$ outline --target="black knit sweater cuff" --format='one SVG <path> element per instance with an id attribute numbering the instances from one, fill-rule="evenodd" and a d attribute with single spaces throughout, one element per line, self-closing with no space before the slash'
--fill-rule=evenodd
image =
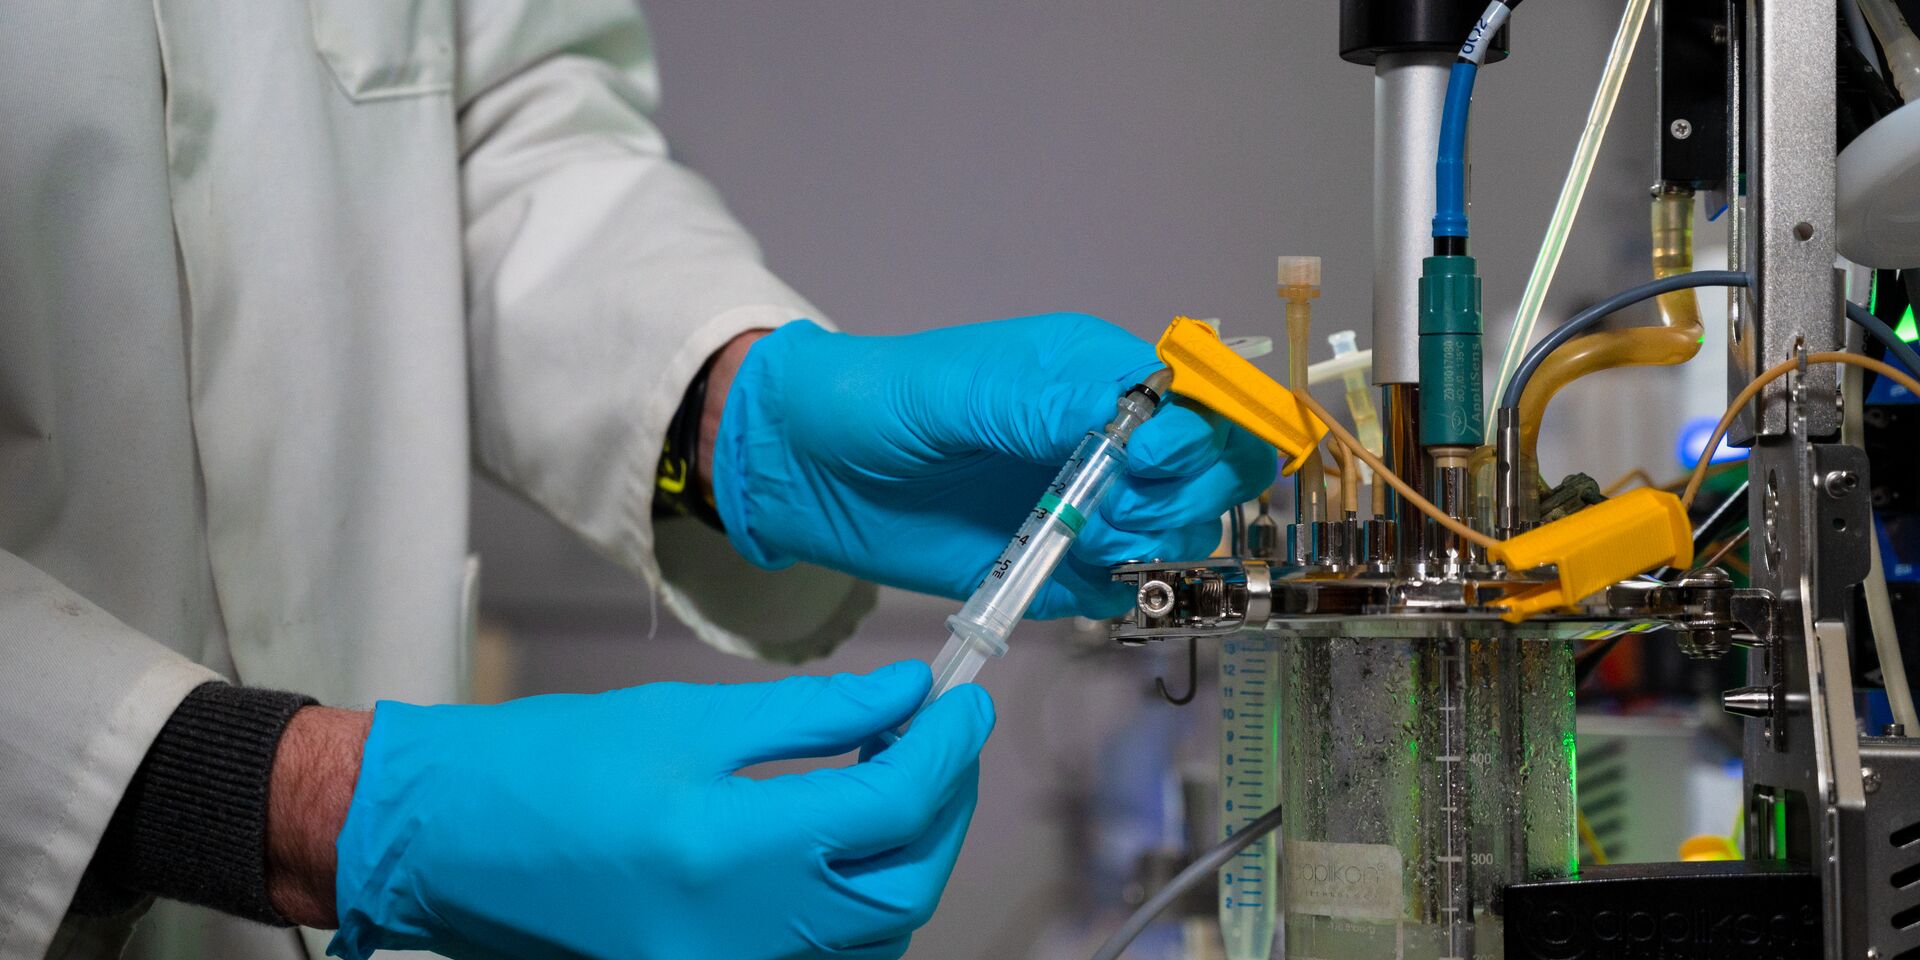
<path id="1" fill-rule="evenodd" d="M 271 906 L 266 881 L 268 785 L 279 741 L 294 712 L 317 701 L 302 695 L 209 682 L 191 691 L 164 725 L 138 769 L 110 823 L 73 905 L 78 914 L 114 912 L 142 894 L 197 904 L 278 927 L 292 925 Z"/>

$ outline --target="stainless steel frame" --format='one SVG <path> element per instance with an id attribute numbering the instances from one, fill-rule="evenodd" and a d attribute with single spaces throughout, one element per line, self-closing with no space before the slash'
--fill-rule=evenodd
<path id="1" fill-rule="evenodd" d="M 1751 152 L 1745 171 L 1735 169 L 1729 183 L 1746 183 L 1746 215 L 1736 222 L 1746 234 L 1736 240 L 1754 277 L 1750 306 L 1729 339 L 1729 398 L 1767 366 L 1793 357 L 1803 343 L 1807 350 L 1838 349 L 1842 316 L 1837 312 L 1839 289 L 1834 278 L 1835 56 L 1836 19 L 1831 4 L 1798 0 L 1746 0 L 1742 83 L 1737 88 L 1743 113 L 1736 126 L 1745 130 L 1746 149 Z M 1777 437 L 1789 433 L 1785 383 L 1767 388 L 1759 406 L 1759 435 Z M 1815 404 L 1804 412 L 1810 432 L 1817 437 L 1836 433 L 1840 424 L 1837 406 Z M 1831 397 L 1837 389 L 1837 372 L 1830 367 L 1809 371 L 1805 384 L 1815 396 Z M 1744 416 L 1734 430 L 1736 443 L 1755 433 L 1753 419 Z"/>
<path id="2" fill-rule="evenodd" d="M 1750 856 L 1779 856 L 1807 863 L 1821 876 L 1825 955 L 1832 960 L 1888 959 L 1920 946 L 1920 909 L 1916 909 L 1920 831 L 1901 833 L 1919 818 L 1911 805 L 1920 794 L 1920 743 L 1904 737 L 1861 739 L 1856 715 L 1849 627 L 1851 588 L 1866 576 L 1872 508 L 1863 494 L 1868 468 L 1863 450 L 1834 443 L 1840 421 L 1837 369 L 1811 366 L 1767 389 L 1737 431 L 1753 443 L 1749 511 L 1754 546 L 1753 587 L 1776 599 L 1744 692 L 1749 705 L 1745 751 Z M 1731 99 L 1749 154 L 1742 163 L 1736 137 L 1732 182 L 1747 184 L 1746 207 L 1733 246 L 1756 282 L 1734 323 L 1727 390 L 1732 395 L 1764 367 L 1811 352 L 1843 349 L 1841 281 L 1833 266 L 1835 15 L 1830 5 L 1784 0 L 1745 0 L 1732 8 L 1744 20 Z M 1844 473 L 1856 477 L 1852 485 L 1825 482 Z"/>

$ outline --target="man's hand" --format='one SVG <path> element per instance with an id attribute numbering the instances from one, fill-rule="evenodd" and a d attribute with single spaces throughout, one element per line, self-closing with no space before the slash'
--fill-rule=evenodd
<path id="1" fill-rule="evenodd" d="M 269 782 L 267 891 L 275 909 L 299 925 L 327 929 L 336 926 L 335 897 L 335 841 L 346 818 L 360 766 L 364 741 L 372 722 L 372 713 L 308 706 L 294 715 L 281 738 Z"/>
<path id="2" fill-rule="evenodd" d="M 847 753 L 907 720 L 931 686 L 927 666 L 911 660 L 864 676 L 803 677 L 752 685 L 651 684 L 602 694 L 534 697 L 491 706 L 377 705 L 360 766 L 360 779 L 337 844 L 340 931 L 328 950 L 339 957 L 362 960 L 376 949 L 426 949 L 460 960 L 567 958 L 782 960 L 816 957 L 898 958 L 935 909 L 976 805 L 979 752 L 994 724 L 991 703 L 979 686 L 959 686 L 928 707 L 898 741 L 863 763 L 755 780 L 736 771 L 766 761 Z"/>
<path id="3" fill-rule="evenodd" d="M 1056 314 L 887 337 L 837 335 L 801 321 L 754 341 L 733 380 L 711 457 L 716 505 L 736 549 L 759 566 L 777 567 L 802 559 L 891 585 L 957 598 L 968 595 L 1082 437 L 1112 419 L 1120 393 L 1160 366 L 1151 345 L 1114 325 L 1086 315 Z M 1220 518 L 1232 505 L 1253 499 L 1274 481 L 1278 460 L 1272 447 L 1212 415 L 1175 402 L 1138 429 L 1128 446 L 1127 474 L 1114 485 L 1032 607 L 1035 617 L 1116 615 L 1131 603 L 1131 592 L 1112 582 L 1106 570 L 1114 563 L 1157 558 L 1190 559 L 1209 555 L 1220 539 Z"/>

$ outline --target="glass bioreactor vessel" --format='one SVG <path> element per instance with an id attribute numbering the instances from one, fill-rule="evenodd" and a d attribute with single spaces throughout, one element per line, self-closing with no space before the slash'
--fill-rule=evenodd
<path id="1" fill-rule="evenodd" d="M 1682 569 L 1691 561 L 1690 534 L 1677 498 L 1652 491 L 1630 493 L 1547 522 L 1496 523 L 1503 504 L 1484 480 L 1507 469 L 1479 434 L 1479 409 L 1424 410 L 1443 430 L 1392 424 L 1415 409 L 1388 391 L 1389 429 L 1374 451 L 1300 390 L 1287 390 L 1222 347 L 1215 330 L 1177 319 L 1159 344 L 1176 395 L 1209 406 L 1276 445 L 1297 490 L 1285 537 L 1249 535 L 1275 523 L 1263 515 L 1236 527 L 1228 557 L 1122 565 L 1113 575 L 1136 590 L 1136 607 L 1113 628 L 1122 643 L 1170 640 L 1219 644 L 1220 828 L 1231 855 L 1218 869 L 1219 921 L 1229 960 L 1262 960 L 1275 954 L 1298 960 L 1496 960 L 1507 955 L 1503 899 L 1510 886 L 1570 877 L 1578 868 L 1574 722 L 1575 642 L 1671 625 L 1676 613 L 1708 635 L 1725 628 L 1683 602 L 1657 616 L 1640 591 L 1601 589 L 1663 564 Z M 1319 264 L 1287 257 L 1280 270 L 1291 341 L 1304 353 Z M 1478 337 L 1448 332 L 1462 341 L 1433 355 L 1478 364 Z M 1236 847 L 1235 834 L 1270 825 L 1281 809 L 1278 832 Z M 1294 382 L 1304 388 L 1305 365 L 1293 363 Z M 1325 464 L 1319 448 L 1330 444 L 1340 456 Z"/>
<path id="2" fill-rule="evenodd" d="M 1564 876 L 1577 865 L 1573 792 L 1573 693 L 1571 643 L 1498 625 L 1384 620 L 1271 625 L 1280 659 L 1280 795 L 1289 815 L 1284 825 L 1285 956 L 1321 958 L 1499 958 L 1503 953 L 1498 893 L 1511 883 Z"/>

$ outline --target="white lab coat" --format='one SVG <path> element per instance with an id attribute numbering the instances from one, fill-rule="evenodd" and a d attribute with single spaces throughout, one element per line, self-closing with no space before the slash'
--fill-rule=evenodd
<path id="1" fill-rule="evenodd" d="M 762 267 L 756 247 L 703 182 L 671 161 L 648 115 L 656 94 L 648 36 L 629 0 L 13 0 L 0 7 L 0 842 L 0 959 L 112 956 L 127 923 L 76 921 L 65 910 L 105 825 L 151 739 L 184 693 L 210 677 L 306 692 L 336 705 L 457 700 L 463 690 L 477 573 L 467 554 L 468 475 L 476 462 L 631 569 L 706 640 L 736 651 L 795 660 L 830 648 L 872 604 L 871 588 L 820 570 L 756 571 L 698 524 L 649 520 L 662 432 L 702 360 L 737 333 L 818 313 Z M 174 908 L 136 941 L 141 955 L 299 957 L 301 937 Z"/>

